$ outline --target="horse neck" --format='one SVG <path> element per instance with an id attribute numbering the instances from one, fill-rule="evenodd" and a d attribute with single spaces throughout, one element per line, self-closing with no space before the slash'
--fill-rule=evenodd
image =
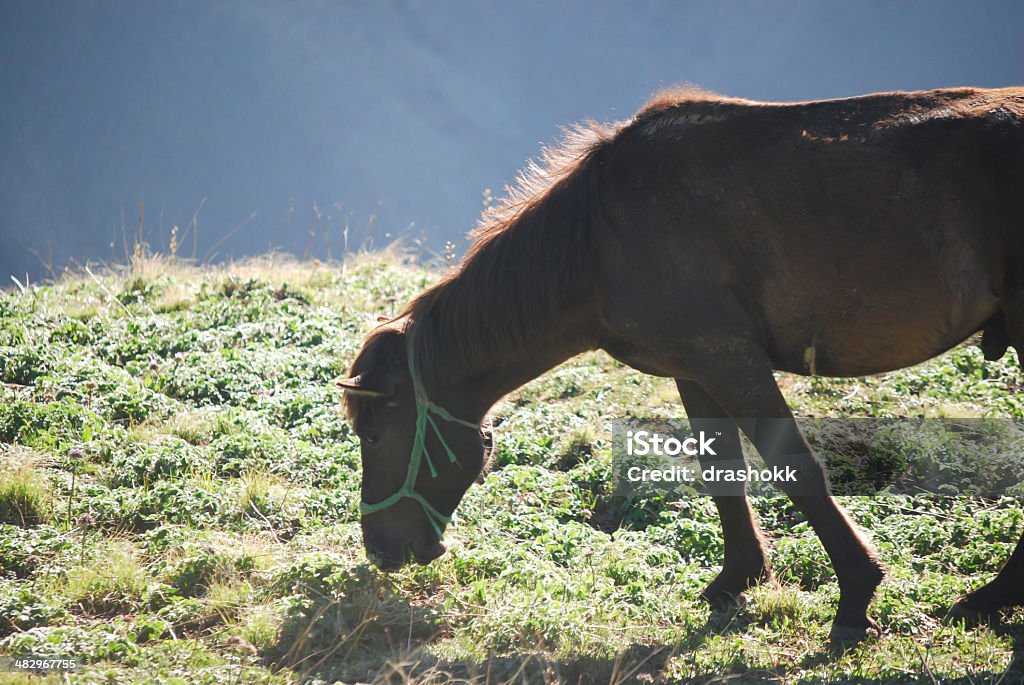
<path id="1" fill-rule="evenodd" d="M 463 359 L 451 357 L 440 361 L 441 375 L 453 379 L 452 383 L 440 383 L 437 392 L 438 402 L 449 408 L 452 412 L 473 420 L 480 420 L 493 405 L 506 395 L 572 357 L 596 347 L 596 328 L 592 302 L 581 297 L 577 302 L 567 303 L 560 315 L 553 318 L 547 330 L 533 336 L 526 344 L 515 350 L 504 350 L 482 362 L 478 361 L 468 367 Z"/>
<path id="2" fill-rule="evenodd" d="M 600 136 L 590 138 L 591 150 L 576 156 L 569 171 L 554 174 L 555 182 L 503 220 L 497 220 L 482 234 L 456 274 L 430 292 L 412 312 L 418 326 L 426 324 L 424 353 L 434 351 L 433 368 L 438 388 L 454 403 L 468 402 L 464 416 L 481 416 L 501 397 L 567 359 L 596 345 L 599 318 L 595 312 L 596 292 L 592 238 L 599 209 L 596 190 L 598 165 L 593 162 Z"/>

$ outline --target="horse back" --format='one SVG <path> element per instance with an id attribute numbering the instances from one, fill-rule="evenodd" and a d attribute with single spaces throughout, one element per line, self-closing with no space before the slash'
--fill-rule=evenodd
<path id="1" fill-rule="evenodd" d="M 700 323 L 715 326 L 713 303 L 729 297 L 749 316 L 751 329 L 782 369 L 831 375 L 861 375 L 914 364 L 944 351 L 980 328 L 997 310 L 1008 273 L 1024 259 L 1024 88 L 939 90 L 916 93 L 890 93 L 787 105 L 708 97 L 657 98 L 620 131 L 605 158 L 602 202 L 615 249 L 602 252 L 601 267 L 608 278 L 646 295 L 659 291 L 666 299 L 658 311 L 710 319 Z M 618 294 L 617 308 L 629 307 Z"/>

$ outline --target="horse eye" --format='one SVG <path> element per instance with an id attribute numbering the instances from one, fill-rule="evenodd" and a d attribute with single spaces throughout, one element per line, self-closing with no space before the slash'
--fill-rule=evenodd
<path id="1" fill-rule="evenodd" d="M 395 400 L 391 400 L 386 402 L 386 407 L 391 408 L 396 408 L 399 406 L 399 402 Z"/>
<path id="2" fill-rule="evenodd" d="M 375 444 L 378 440 L 378 436 L 374 435 L 365 435 L 361 437 L 361 441 L 365 443 L 370 445 Z"/>

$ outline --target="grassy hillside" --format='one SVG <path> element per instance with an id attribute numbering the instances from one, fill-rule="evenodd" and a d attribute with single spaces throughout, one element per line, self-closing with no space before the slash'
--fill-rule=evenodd
<path id="1" fill-rule="evenodd" d="M 940 618 L 959 594 L 991 577 L 1024 529 L 1021 508 L 1011 500 L 982 503 L 962 499 L 850 498 L 851 514 L 872 536 L 892 574 L 872 610 L 885 634 L 837 658 L 828 653 L 826 639 L 838 589 L 821 547 L 798 513 L 780 497 L 757 498 L 756 508 L 773 540 L 773 562 L 782 585 L 754 590 L 744 608 L 712 616 L 697 595 L 717 570 L 723 546 L 713 507 L 706 499 L 610 498 L 609 420 L 621 416 L 679 417 L 681 412 L 671 381 L 642 376 L 597 353 L 582 356 L 523 388 L 498 407 L 494 472 L 466 496 L 447 535 L 452 551 L 432 564 L 385 576 L 367 566 L 358 529 L 359 445 L 339 413 L 340 394 L 334 384 L 379 314 L 390 314 L 437 275 L 383 252 L 354 259 L 345 268 L 269 258 L 224 268 L 187 268 L 148 258 L 121 272 L 70 277 L 54 285 L 9 288 L 0 293 L 0 653 L 71 654 L 87 663 L 69 682 L 261 683 L 473 680 L 479 682 L 779 682 L 786 683 L 1021 682 L 1024 610 L 1008 614 L 1003 628 L 940 627 Z M 801 416 L 1023 416 L 1015 357 L 990 364 L 967 345 L 921 367 L 859 382 L 780 376 L 780 384 Z M 0 682 L 28 682 L 27 676 L 0 673 Z"/>

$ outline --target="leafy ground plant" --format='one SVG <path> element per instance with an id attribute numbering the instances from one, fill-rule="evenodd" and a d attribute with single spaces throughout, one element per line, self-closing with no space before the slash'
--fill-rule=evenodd
<path id="1" fill-rule="evenodd" d="M 843 655 L 829 653 L 825 637 L 839 590 L 819 542 L 787 500 L 767 490 L 753 504 L 771 538 L 779 586 L 758 588 L 734 611 L 712 614 L 697 596 L 719 565 L 723 546 L 714 508 L 705 498 L 612 497 L 609 420 L 630 415 L 672 420 L 683 415 L 670 381 L 641 376 L 600 354 L 586 354 L 527 385 L 497 407 L 495 458 L 491 474 L 468 493 L 448 534 L 450 552 L 430 565 L 385 576 L 366 564 L 358 527 L 359 454 L 357 441 L 339 412 L 338 378 L 380 315 L 389 315 L 439 275 L 392 252 L 365 254 L 334 266 L 268 257 L 222 267 L 188 267 L 149 256 L 131 268 L 0 291 L 0 654 L 71 654 L 84 663 L 78 672 L 48 680 L 78 683 L 516 682 L 535 683 L 1011 683 L 1023 681 L 1024 611 L 1008 612 L 999 627 L 942 627 L 941 618 L 959 594 L 989 579 L 1021 534 L 1024 520 L 1017 500 L 887 496 L 845 499 L 852 515 L 872 537 L 891 573 L 872 609 L 884 633 Z M 778 376 L 785 394 L 802 417 L 974 416 L 1024 418 L 1016 358 L 987 363 L 970 343 L 922 366 L 869 379 L 843 380 Z M 925 449 L 906 436 L 892 434 L 878 446 L 890 459 Z M 28 682 L 26 675 L 0 673 L 0 682 Z"/>

